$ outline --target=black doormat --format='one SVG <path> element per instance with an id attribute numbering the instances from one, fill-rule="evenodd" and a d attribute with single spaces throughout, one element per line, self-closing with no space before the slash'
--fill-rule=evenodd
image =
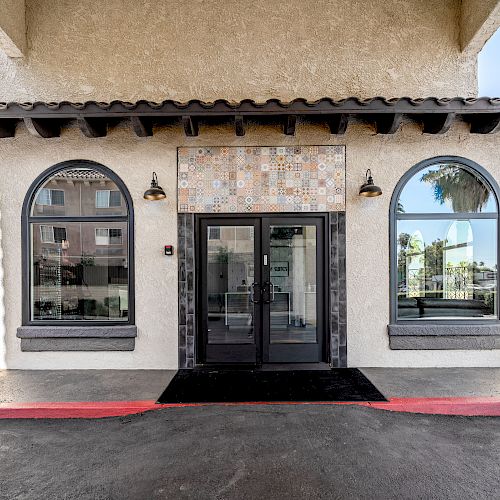
<path id="1" fill-rule="evenodd" d="M 280 371 L 242 370 L 180 369 L 156 402 L 161 404 L 190 403 L 296 402 L 345 402 L 368 401 L 387 401 L 384 397 L 368 379 L 357 369 L 342 368 L 329 370 L 302 370 Z"/>

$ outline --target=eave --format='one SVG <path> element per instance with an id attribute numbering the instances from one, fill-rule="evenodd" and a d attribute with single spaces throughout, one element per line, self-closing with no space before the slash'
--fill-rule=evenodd
<path id="1" fill-rule="evenodd" d="M 350 122 L 362 120 L 373 124 L 377 134 L 395 134 L 403 120 L 411 120 L 421 124 L 423 133 L 444 134 L 455 121 L 464 121 L 469 124 L 471 134 L 489 134 L 500 130 L 500 98 L 433 98 L 412 99 L 407 97 L 388 99 L 380 97 L 367 99 L 351 98 L 339 100 L 325 98 L 315 101 L 298 99 L 288 102 L 273 99 L 260 103 L 250 100 L 235 102 L 220 100 L 209 102 L 193 100 L 184 103 L 168 100 L 158 103 L 142 100 L 133 103 L 122 101 L 102 102 L 90 101 L 83 103 L 63 102 L 0 103 L 0 137 L 14 137 L 17 126 L 21 121 L 33 135 L 44 138 L 59 137 L 62 128 L 75 120 L 83 134 L 88 138 L 105 137 L 109 126 L 125 119 L 130 123 L 132 131 L 138 136 L 144 137 L 154 135 L 153 126 L 181 123 L 187 136 L 198 136 L 200 121 L 206 126 L 223 121 L 233 123 L 236 136 L 244 136 L 246 122 L 259 123 L 280 122 L 285 135 L 294 135 L 298 120 L 327 123 L 332 134 L 344 134 Z"/>

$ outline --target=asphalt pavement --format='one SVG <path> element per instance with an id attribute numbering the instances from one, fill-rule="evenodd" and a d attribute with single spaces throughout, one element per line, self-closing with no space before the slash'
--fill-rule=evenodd
<path id="1" fill-rule="evenodd" d="M 396 413 L 356 406 L 290 405 L 244 406 L 210 406 L 164 409 L 133 416 L 88 420 L 0 420 L 0 498 L 5 499 L 225 499 L 471 499 L 498 499 L 500 480 L 500 419 L 492 417 L 469 417 Z"/>

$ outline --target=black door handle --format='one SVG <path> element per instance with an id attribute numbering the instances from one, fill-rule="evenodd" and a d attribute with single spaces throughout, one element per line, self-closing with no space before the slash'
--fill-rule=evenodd
<path id="1" fill-rule="evenodd" d="M 269 281 L 264 283 L 264 285 L 262 293 L 263 297 L 264 297 L 263 302 L 267 304 L 274 302 L 275 298 L 275 287 L 273 283 Z"/>
<path id="2" fill-rule="evenodd" d="M 260 284 L 256 282 L 255 282 L 251 284 L 250 291 L 250 301 L 255 304 L 260 303 L 261 299 L 262 291 Z"/>

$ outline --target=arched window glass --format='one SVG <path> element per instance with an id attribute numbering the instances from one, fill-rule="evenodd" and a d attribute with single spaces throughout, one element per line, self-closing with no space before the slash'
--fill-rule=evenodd
<path id="1" fill-rule="evenodd" d="M 393 220 L 392 230 L 393 246 L 392 276 L 393 294 L 393 320 L 449 320 L 498 319 L 497 273 L 498 259 L 498 199 L 493 185 L 494 181 L 478 166 L 466 160 L 449 160 L 441 161 L 427 161 L 412 169 L 400 182 L 392 200 Z"/>
<path id="2" fill-rule="evenodd" d="M 438 163 L 421 169 L 418 173 L 410 178 L 407 182 L 399 197 L 398 208 L 398 213 L 437 213 L 441 214 L 462 213 L 493 213 L 497 211 L 497 201 L 486 181 L 477 174 L 457 164 L 451 163 Z"/>
<path id="3" fill-rule="evenodd" d="M 59 324 L 63 322 L 117 324 L 133 322 L 133 304 L 131 272 L 133 265 L 131 261 L 133 240 L 132 208 L 130 196 L 121 180 L 106 167 L 87 161 L 74 161 L 53 167 L 36 180 L 26 198 L 23 217 L 26 263 L 25 285 L 26 300 L 24 324 Z"/>

